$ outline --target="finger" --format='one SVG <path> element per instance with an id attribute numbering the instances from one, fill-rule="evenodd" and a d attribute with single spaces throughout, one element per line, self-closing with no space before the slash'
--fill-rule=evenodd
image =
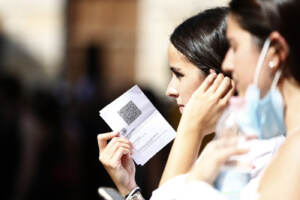
<path id="1" fill-rule="evenodd" d="M 120 133 L 116 132 L 111 132 L 109 133 L 105 133 L 99 134 L 97 135 L 97 139 L 98 143 L 99 151 L 103 151 L 107 144 L 107 141 L 113 138 L 114 137 L 115 137 Z"/>
<path id="2" fill-rule="evenodd" d="M 217 89 L 215 95 L 216 93 L 217 97 L 222 98 L 227 95 L 227 94 L 231 89 L 231 80 L 227 77 L 225 77 L 218 88 Z"/>
<path id="3" fill-rule="evenodd" d="M 235 89 L 233 86 L 225 95 L 221 100 L 221 102 L 224 102 L 222 103 L 227 105 L 227 103 L 228 103 L 230 98 L 234 95 Z"/>
<path id="4" fill-rule="evenodd" d="M 123 143 L 128 145 L 132 147 L 133 149 L 133 146 L 131 142 L 126 138 L 122 137 L 113 137 L 109 143 L 106 142 L 104 148 L 99 149 L 99 153 L 104 151 L 105 149 L 110 149 L 117 143 Z M 107 151 L 109 150 L 105 150 Z"/>
<path id="5" fill-rule="evenodd" d="M 209 71 L 210 74 L 215 73 L 216 75 L 216 71 L 215 70 L 211 68 Z"/>
<path id="6" fill-rule="evenodd" d="M 199 86 L 199 91 L 201 92 L 205 92 L 213 83 L 215 79 L 217 76 L 217 74 L 216 73 L 212 73 L 208 75 L 202 83 L 200 87 Z"/>
<path id="7" fill-rule="evenodd" d="M 251 150 L 248 148 L 244 148 L 238 147 L 240 148 L 236 147 L 231 147 L 233 148 L 229 148 L 224 151 L 225 156 L 228 158 L 235 155 L 242 155 L 247 153 Z"/>
<path id="8" fill-rule="evenodd" d="M 132 144 L 127 138 L 123 137 L 114 137 L 109 143 L 121 142 L 126 143 L 130 145 L 132 145 Z"/>
<path id="9" fill-rule="evenodd" d="M 220 85 L 222 82 L 224 78 L 224 75 L 220 73 L 218 75 L 211 86 L 207 91 L 209 92 L 213 92 L 214 93 Z"/>
<path id="10" fill-rule="evenodd" d="M 225 164 L 228 166 L 237 166 L 237 165 L 241 168 L 248 169 L 250 168 L 255 169 L 255 165 L 254 165 L 250 162 L 235 160 L 229 160 L 225 161 Z"/>
<path id="11" fill-rule="evenodd" d="M 115 155 L 119 148 L 122 148 L 129 149 L 130 152 L 132 152 L 132 148 L 129 144 L 121 143 L 112 143 L 107 146 L 104 151 L 100 153 L 99 158 L 100 162 L 101 162 L 105 165 L 109 165 L 109 164 L 111 160 Z"/>
<path id="12" fill-rule="evenodd" d="M 119 148 L 125 148 L 132 149 L 132 146 L 128 143 L 121 140 L 113 140 L 115 141 L 111 141 L 108 145 L 105 151 L 104 152 L 106 156 L 112 158 L 118 149 Z"/>
<path id="13" fill-rule="evenodd" d="M 245 139 L 246 141 L 251 140 L 258 139 L 258 138 L 257 134 L 253 134 L 249 135 L 245 135 Z"/>
<path id="14" fill-rule="evenodd" d="M 225 136 L 220 137 L 217 141 L 216 139 L 216 146 L 221 149 L 228 147 L 230 147 L 237 146 L 238 142 L 238 138 L 239 139 L 237 135 L 232 135 L 228 134 Z"/>
<path id="15" fill-rule="evenodd" d="M 220 164 L 224 164 L 230 157 L 235 156 L 243 155 L 249 152 L 249 149 L 247 148 L 243 148 L 232 147 L 228 148 L 224 148 L 221 152 L 220 150 L 220 154 L 218 156 L 218 161 Z"/>
<path id="16" fill-rule="evenodd" d="M 230 78 L 231 82 L 231 88 L 230 90 L 223 98 L 227 103 L 232 95 L 233 97 L 235 90 L 236 92 L 236 87 L 235 82 L 231 79 Z"/>
<path id="17" fill-rule="evenodd" d="M 124 163 L 125 166 L 127 166 L 131 163 L 129 162 L 132 162 L 132 158 L 131 155 L 132 157 L 132 152 L 129 153 L 131 154 L 124 154 L 121 158 L 121 162 Z"/>
<path id="18" fill-rule="evenodd" d="M 118 148 L 116 152 L 112 158 L 111 159 L 111 165 L 112 167 L 116 167 L 120 165 L 121 163 L 122 156 L 127 155 L 131 154 L 130 153 L 130 149 L 122 147 Z"/>

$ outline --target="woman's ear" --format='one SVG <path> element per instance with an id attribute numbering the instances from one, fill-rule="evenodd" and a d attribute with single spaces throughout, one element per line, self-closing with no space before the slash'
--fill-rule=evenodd
<path id="1" fill-rule="evenodd" d="M 285 39 L 278 31 L 275 31 L 271 33 L 269 37 L 272 42 L 272 55 L 269 64 L 270 68 L 274 69 L 276 72 L 281 65 L 285 62 L 289 53 L 289 47 Z"/>

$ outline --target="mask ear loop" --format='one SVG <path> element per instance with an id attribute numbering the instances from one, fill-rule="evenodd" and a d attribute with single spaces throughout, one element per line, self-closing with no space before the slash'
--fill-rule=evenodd
<path id="1" fill-rule="evenodd" d="M 281 76 L 282 72 L 281 70 L 278 70 L 275 75 L 271 86 L 271 89 L 275 89 L 277 86 L 279 80 Z"/>
<path id="2" fill-rule="evenodd" d="M 264 44 L 260 55 L 258 61 L 256 68 L 254 79 L 254 83 L 258 88 L 258 84 L 259 74 L 261 70 L 263 62 L 267 53 L 267 51 L 270 45 L 271 41 L 268 37 Z"/>

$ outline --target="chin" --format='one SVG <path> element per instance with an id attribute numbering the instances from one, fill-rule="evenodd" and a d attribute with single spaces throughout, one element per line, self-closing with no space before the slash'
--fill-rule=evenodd
<path id="1" fill-rule="evenodd" d="M 182 114 L 184 110 L 184 107 L 180 106 L 182 107 L 179 107 L 179 112 Z"/>

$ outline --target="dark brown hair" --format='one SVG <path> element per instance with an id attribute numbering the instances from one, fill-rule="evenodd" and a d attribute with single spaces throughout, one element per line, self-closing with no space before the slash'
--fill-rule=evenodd
<path id="1" fill-rule="evenodd" d="M 209 70 L 213 69 L 217 72 L 221 72 L 221 65 L 229 46 L 226 39 L 226 17 L 228 12 L 228 8 L 222 7 L 216 7 L 218 8 L 209 9 L 194 16 L 186 20 L 175 29 L 170 38 L 171 42 L 177 50 L 181 52 L 188 60 L 204 72 L 204 73 L 209 74 Z"/>
<path id="2" fill-rule="evenodd" d="M 300 13 L 300 0 L 232 0 L 229 5 L 230 7 L 230 12 L 235 18 L 241 27 L 252 34 L 252 35 L 258 42 L 259 47 L 262 47 L 263 43 L 272 31 L 277 31 L 284 37 L 287 42 L 289 46 L 289 54 L 286 61 L 287 66 L 288 67 L 284 69 L 285 75 L 292 75 L 300 84 L 300 70 L 297 65 L 300 64 L 299 56 L 300 54 L 300 31 L 299 27 Z"/>

